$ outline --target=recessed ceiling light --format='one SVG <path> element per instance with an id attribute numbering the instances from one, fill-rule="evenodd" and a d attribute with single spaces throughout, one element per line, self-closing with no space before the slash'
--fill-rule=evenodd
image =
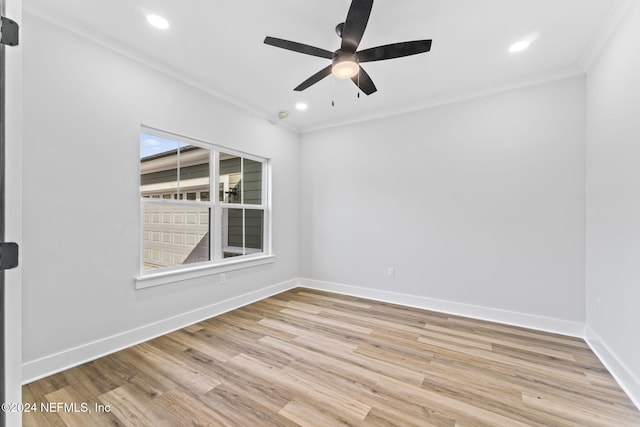
<path id="1" fill-rule="evenodd" d="M 529 34 L 522 39 L 512 44 L 509 48 L 509 52 L 513 53 L 520 52 L 529 48 L 532 43 L 541 35 L 536 31 Z"/>
<path id="2" fill-rule="evenodd" d="M 147 21 L 153 26 L 159 29 L 168 29 L 170 25 L 167 19 L 164 18 L 158 15 L 147 15 Z"/>
<path id="3" fill-rule="evenodd" d="M 522 40 L 512 44 L 509 48 L 509 52 L 514 53 L 522 51 L 526 49 L 530 46 L 531 43 L 527 40 Z"/>
<path id="4" fill-rule="evenodd" d="M 306 103 L 302 102 L 298 102 L 295 106 L 297 110 L 303 111 L 308 109 L 308 105 Z"/>

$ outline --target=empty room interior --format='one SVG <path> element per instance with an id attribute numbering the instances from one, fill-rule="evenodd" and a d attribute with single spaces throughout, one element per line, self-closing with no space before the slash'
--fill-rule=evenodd
<path id="1" fill-rule="evenodd" d="M 13 234 L 20 245 L 20 265 L 8 277 L 7 320 L 7 361 L 20 361 L 7 369 L 7 396 L 19 399 L 4 415 L 9 426 L 196 425 L 640 426 L 640 7 L 635 0 L 330 1 L 176 2 L 165 0 L 16 0 L 21 44 L 5 48 L 20 61 L 20 139 L 9 143 L 8 191 L 16 202 Z"/>

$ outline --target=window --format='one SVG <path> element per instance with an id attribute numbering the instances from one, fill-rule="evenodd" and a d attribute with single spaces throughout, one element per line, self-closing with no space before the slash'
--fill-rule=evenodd
<path id="1" fill-rule="evenodd" d="M 140 136 L 140 198 L 142 217 L 142 262 L 140 279 L 158 272 L 178 272 L 188 270 L 193 267 L 214 267 L 270 254 L 268 221 L 270 217 L 267 207 L 268 160 L 254 156 L 163 132 L 143 129 Z M 218 187 L 218 197 L 210 198 L 211 187 Z"/>
<path id="2" fill-rule="evenodd" d="M 219 202 L 222 208 L 221 229 L 223 256 L 225 258 L 262 252 L 264 248 L 264 209 L 262 205 L 263 192 L 262 187 L 263 163 L 227 153 L 220 153 L 219 170 Z"/>

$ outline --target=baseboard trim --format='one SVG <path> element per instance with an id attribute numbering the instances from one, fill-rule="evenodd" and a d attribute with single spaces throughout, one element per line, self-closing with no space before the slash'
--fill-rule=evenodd
<path id="1" fill-rule="evenodd" d="M 587 324 L 585 327 L 585 340 L 594 353 L 603 364 L 638 409 L 640 410 L 640 381 L 617 355 L 610 348 L 602 338 Z"/>
<path id="2" fill-rule="evenodd" d="M 332 292 L 407 306 L 489 321 L 575 337 L 584 338 L 584 323 L 576 322 L 493 308 L 430 298 L 420 296 L 335 283 L 304 278 L 298 279 L 299 286 L 303 287 Z"/>
<path id="3" fill-rule="evenodd" d="M 81 364 L 149 340 L 187 326 L 241 307 L 296 287 L 298 282 L 295 278 L 268 287 L 237 296 L 179 315 L 104 338 L 35 360 L 23 363 L 22 368 L 23 385 Z"/>

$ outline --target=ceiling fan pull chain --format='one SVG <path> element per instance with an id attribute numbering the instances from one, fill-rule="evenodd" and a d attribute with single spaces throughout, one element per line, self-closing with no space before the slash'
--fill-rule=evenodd
<path id="1" fill-rule="evenodd" d="M 332 100 L 331 104 L 333 108 L 335 105 L 334 101 L 335 99 L 335 79 L 336 78 L 332 79 Z"/>

